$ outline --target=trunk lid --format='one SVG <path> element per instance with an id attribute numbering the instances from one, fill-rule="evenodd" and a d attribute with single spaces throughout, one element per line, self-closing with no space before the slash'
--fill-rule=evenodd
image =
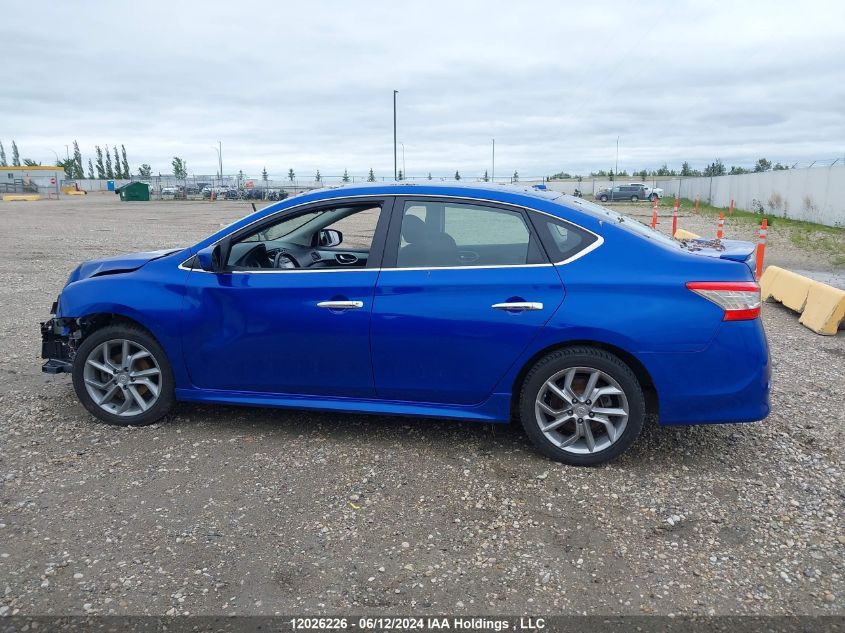
<path id="1" fill-rule="evenodd" d="M 704 256 L 734 261 L 746 264 L 753 273 L 754 270 L 754 258 L 755 246 L 752 242 L 737 240 L 711 240 L 698 238 L 682 241 L 683 246 L 688 250 Z"/>

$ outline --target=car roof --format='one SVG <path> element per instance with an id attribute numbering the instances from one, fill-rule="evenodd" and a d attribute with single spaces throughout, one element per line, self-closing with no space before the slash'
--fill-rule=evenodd
<path id="1" fill-rule="evenodd" d="M 304 193 L 288 198 L 286 202 L 303 203 L 312 200 L 339 198 L 349 196 L 397 196 L 408 195 L 418 196 L 423 195 L 456 197 L 534 206 L 538 203 L 561 202 L 566 199 L 574 197 L 559 191 L 537 189 L 531 185 L 486 183 L 482 182 L 464 183 L 456 181 L 426 181 L 422 182 L 394 182 L 345 184 L 329 186 Z"/>

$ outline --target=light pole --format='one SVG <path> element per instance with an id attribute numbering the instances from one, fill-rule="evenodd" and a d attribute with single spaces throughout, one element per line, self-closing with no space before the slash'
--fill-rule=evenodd
<path id="1" fill-rule="evenodd" d="M 223 173 L 222 166 L 222 142 L 218 140 L 218 149 L 217 147 L 219 166 L 219 174 L 222 186 Z"/>
<path id="2" fill-rule="evenodd" d="M 220 148 L 212 146 L 216 152 L 218 156 L 218 164 L 219 166 L 218 177 L 222 185 L 222 145 Z M 220 143 L 220 141 L 217 142 Z"/>
<path id="3" fill-rule="evenodd" d="M 493 138 L 492 141 L 492 163 L 491 178 L 491 182 L 494 182 L 495 176 L 495 138 Z"/>
<path id="4" fill-rule="evenodd" d="M 69 147 L 66 143 L 65 148 L 66 146 L 66 159 L 70 160 L 69 159 Z"/>
<path id="5" fill-rule="evenodd" d="M 407 179 L 407 173 L 405 163 L 405 152 L 404 143 L 400 142 L 400 144 L 402 148 L 402 158 L 403 170 L 402 168 L 403 179 Z"/>
<path id="6" fill-rule="evenodd" d="M 617 175 L 618 173 L 618 165 L 619 145 L 619 136 L 617 136 L 616 149 L 616 157 L 615 170 L 614 174 Z"/>
<path id="7" fill-rule="evenodd" d="M 396 96 L 399 90 L 393 90 L 393 127 L 394 171 L 394 181 L 398 180 L 397 179 L 397 126 L 396 103 Z"/>

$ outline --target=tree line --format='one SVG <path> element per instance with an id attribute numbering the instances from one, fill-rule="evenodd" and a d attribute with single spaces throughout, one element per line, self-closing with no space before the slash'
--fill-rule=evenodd
<path id="1" fill-rule="evenodd" d="M 83 158 L 77 141 L 73 140 L 73 156 L 69 156 L 64 160 L 59 159 L 55 162 L 57 167 L 61 167 L 71 179 L 130 179 L 131 173 L 125 147 L 122 143 L 120 153 L 114 144 L 110 152 L 108 145 L 104 146 L 105 150 L 98 145 L 95 146 L 96 163 L 89 157 L 87 163 L 87 174 L 83 166 Z M 41 163 L 29 158 L 21 158 L 17 143 L 12 139 L 11 146 L 11 165 L 8 163 L 4 145 L 0 140 L 0 167 L 27 167 L 40 166 Z M 148 164 L 141 167 L 149 168 Z"/>
<path id="2" fill-rule="evenodd" d="M 774 163 L 765 158 L 760 158 L 752 168 L 746 168 L 739 166 L 731 166 L 729 171 L 721 159 L 717 158 L 702 170 L 692 168 L 688 162 L 684 161 L 680 170 L 670 169 L 666 163 L 656 170 L 643 169 L 639 171 L 635 170 L 630 173 L 624 169 L 614 173 L 613 169 L 590 172 L 589 177 L 607 178 L 612 181 L 618 177 L 637 177 L 644 179 L 651 177 L 669 177 L 678 176 L 687 177 L 702 176 L 706 177 L 728 175 L 734 175 L 772 171 L 788 170 L 789 167 L 778 162 Z M 549 177 L 551 179 L 573 179 L 582 180 L 583 176 L 570 174 L 562 171 Z"/>
<path id="3" fill-rule="evenodd" d="M 180 157 L 174 156 L 172 162 L 173 176 L 178 179 L 185 179 L 187 175 L 186 162 Z M 151 168 L 147 165 L 143 165 L 139 170 L 139 176 L 149 178 L 151 175 Z M 287 179 L 293 184 L 296 180 L 296 174 L 294 169 L 290 168 L 287 173 Z M 376 182 L 376 176 L 373 169 L 370 167 L 366 180 L 368 182 Z M 348 170 L 345 168 L 340 181 L 347 183 L 351 180 Z M 261 173 L 261 180 L 265 183 L 269 181 L 268 173 L 265 165 Z M 314 182 L 322 182 L 323 176 L 318 168 L 314 177 Z M 236 176 L 239 182 L 246 180 L 247 177 L 241 169 Z M 512 182 L 519 182 L 519 173 L 515 170 L 513 174 L 510 178 Z M 406 179 L 406 175 L 399 169 L 397 176 L 397 180 L 401 181 Z M 490 180 L 487 169 L 480 179 L 486 182 Z M 455 181 L 460 181 L 462 177 L 457 169 L 453 177 Z M 431 172 L 429 172 L 427 177 L 428 181 L 433 179 Z"/>
<path id="4" fill-rule="evenodd" d="M 78 143 L 73 140 L 73 156 L 56 162 L 56 166 L 63 168 L 71 179 L 130 179 L 131 173 L 125 147 L 122 143 L 120 153 L 115 144 L 110 151 L 108 146 L 95 145 L 95 160 L 89 157 L 87 161 L 87 174 L 83 167 L 83 159 Z M 721 159 L 717 158 L 702 170 L 691 168 L 689 162 L 684 161 L 680 170 L 670 169 L 666 163 L 656 170 L 635 170 L 630 173 L 624 169 L 616 172 L 612 169 L 589 172 L 589 177 L 613 179 L 620 177 L 637 177 L 644 179 L 651 177 L 668 177 L 719 176 L 785 170 L 790 168 L 778 162 L 774 163 L 766 158 L 760 158 L 752 168 L 733 166 L 728 170 Z M 31 158 L 21 158 L 16 141 L 11 141 L 11 166 L 33 167 L 42 165 Z M 187 177 L 186 161 L 174 155 L 172 163 L 173 176 L 182 179 Z M 562 171 L 546 178 L 546 180 L 565 179 L 583 180 L 583 176 Z M 145 163 L 138 168 L 138 178 L 152 178 L 152 167 Z M 3 143 L 0 140 L 0 167 L 10 166 Z M 371 167 L 366 180 L 371 183 L 376 181 L 375 173 Z M 296 172 L 291 168 L 288 172 L 288 178 L 293 184 Z M 350 182 L 350 177 L 346 168 L 342 177 L 342 182 Z M 318 168 L 314 179 L 317 183 L 322 181 L 322 176 Z M 509 178 L 513 182 L 519 182 L 518 171 Z M 397 180 L 404 180 L 407 176 L 400 169 Z M 262 181 L 268 181 L 266 166 L 262 173 Z M 490 181 L 486 169 L 480 180 Z M 460 172 L 456 170 L 454 180 L 461 180 Z M 428 172 L 428 180 L 432 180 L 432 175 Z M 242 170 L 240 179 L 244 178 Z"/>

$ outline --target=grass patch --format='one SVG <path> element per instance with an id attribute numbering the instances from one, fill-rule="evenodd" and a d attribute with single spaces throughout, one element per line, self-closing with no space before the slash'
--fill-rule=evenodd
<path id="1" fill-rule="evenodd" d="M 830 255 L 835 266 L 845 265 L 845 228 L 828 226 L 797 219 L 786 218 L 772 214 L 752 212 L 735 208 L 729 216 L 727 207 L 716 207 L 700 201 L 699 210 L 701 215 L 716 217 L 721 213 L 735 221 L 759 226 L 762 218 L 767 218 L 769 227 L 777 227 L 778 232 L 785 232 L 795 246 L 808 251 Z M 667 210 L 671 213 L 674 206 L 674 198 L 668 196 L 660 199 L 659 208 L 663 211 Z M 679 201 L 679 210 L 690 212 L 695 210 L 695 201 L 682 198 Z"/>

